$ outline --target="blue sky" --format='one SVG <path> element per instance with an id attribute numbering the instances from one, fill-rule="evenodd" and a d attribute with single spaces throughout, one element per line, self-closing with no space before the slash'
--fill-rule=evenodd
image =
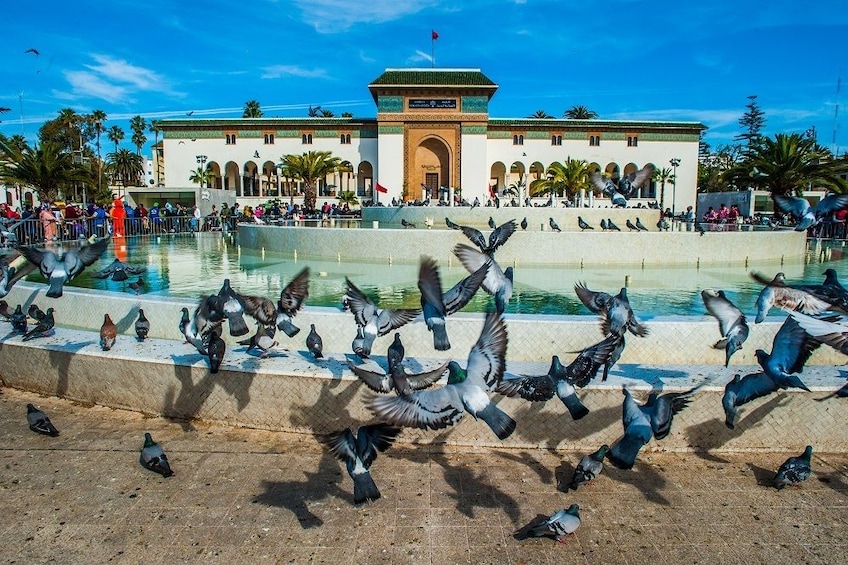
<path id="1" fill-rule="evenodd" d="M 128 131 L 128 119 L 137 113 L 152 119 L 171 117 L 240 117 L 245 100 L 258 99 L 266 116 L 304 117 L 310 104 L 367 118 L 377 114 L 366 85 L 388 68 L 431 67 L 431 29 L 439 33 L 434 52 L 436 67 L 477 67 L 500 86 L 490 105 L 491 118 L 525 117 L 541 109 L 557 117 L 575 104 L 587 105 L 605 119 L 700 121 L 709 127 L 706 139 L 714 148 L 732 141 L 749 95 L 755 95 L 766 114 L 766 134 L 802 132 L 815 125 L 820 143 L 842 153 L 848 150 L 848 11 L 843 0 L 800 2 L 796 0 L 710 2 L 610 0 L 565 1 L 561 0 L 301 0 L 205 1 L 149 0 L 143 3 L 118 0 L 64 2 L 48 0 L 34 4 L 15 2 L 4 7 L 4 36 L 0 46 L 0 106 L 12 109 L 1 116 L 0 131 L 8 135 L 23 133 L 32 143 L 40 125 L 66 106 L 84 114 L 98 108 L 108 113 L 107 127 L 117 124 Z M 24 52 L 35 47 L 40 55 Z"/>

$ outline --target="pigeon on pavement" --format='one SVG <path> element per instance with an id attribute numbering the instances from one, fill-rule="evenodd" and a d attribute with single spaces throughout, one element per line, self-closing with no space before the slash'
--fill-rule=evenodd
<path id="1" fill-rule="evenodd" d="M 488 226 L 492 229 L 496 229 L 497 225 L 492 216 L 490 216 L 488 220 Z"/>
<path id="2" fill-rule="evenodd" d="M 520 226 L 522 230 L 526 230 L 528 226 L 527 218 L 525 217 L 520 224 Z"/>
<path id="3" fill-rule="evenodd" d="M 322 441 L 338 459 L 344 462 L 349 476 L 353 479 L 354 487 L 354 504 L 358 504 L 379 499 L 381 495 L 370 473 L 370 469 L 379 452 L 383 452 L 391 446 L 400 432 L 400 428 L 382 424 L 360 426 L 355 437 L 349 428 L 329 434 Z"/>
<path id="4" fill-rule="evenodd" d="M 628 218 L 625 223 L 629 230 L 632 231 L 642 231 Z"/>
<path id="5" fill-rule="evenodd" d="M 712 346 L 716 349 L 724 349 L 726 353 L 726 360 L 725 367 L 729 366 L 729 362 L 733 354 L 741 349 L 749 334 L 749 328 L 745 316 L 726 296 L 723 290 L 706 289 L 701 292 L 703 301 L 708 312 L 718 320 L 722 338 Z"/>
<path id="6" fill-rule="evenodd" d="M 276 331 L 275 326 L 265 326 L 258 324 L 256 333 L 248 339 L 239 341 L 238 344 L 248 346 L 245 352 L 249 352 L 256 347 L 261 351 L 260 358 L 266 358 L 269 356 L 271 349 L 280 344 L 274 338 Z"/>
<path id="7" fill-rule="evenodd" d="M 87 267 L 95 263 L 100 257 L 109 245 L 111 238 L 107 237 L 92 244 L 69 250 L 58 255 L 52 251 L 46 249 L 29 246 L 22 247 L 21 251 L 28 261 L 37 267 L 40 271 L 42 276 L 48 279 L 49 288 L 46 295 L 51 298 L 60 298 L 63 293 L 63 285 L 77 276 Z"/>
<path id="8" fill-rule="evenodd" d="M 607 220 L 605 219 L 601 219 L 600 224 L 602 231 L 607 231 L 608 227 Z"/>
<path id="9" fill-rule="evenodd" d="M 773 480 L 773 484 L 776 489 L 780 490 L 786 486 L 800 486 L 801 483 L 809 478 L 812 472 L 811 467 L 812 446 L 808 445 L 802 454 L 798 456 L 789 457 L 780 467 Z"/>
<path id="10" fill-rule="evenodd" d="M 539 524 L 531 527 L 524 533 L 518 536 L 522 540 L 531 537 L 553 537 L 557 542 L 564 543 L 565 535 L 572 534 L 579 528 L 581 522 L 578 504 L 573 504 L 567 509 L 563 509 L 558 511 Z"/>
<path id="11" fill-rule="evenodd" d="M 41 410 L 37 408 L 32 404 L 27 404 L 27 420 L 29 428 L 33 431 L 38 433 L 52 437 L 57 437 L 60 433 L 51 422 L 48 416 Z"/>
<path id="12" fill-rule="evenodd" d="M 146 432 L 144 435 L 144 442 L 140 454 L 140 464 L 147 469 L 157 473 L 166 478 L 174 474 L 171 468 L 166 455 L 161 445 L 154 441 L 150 433 Z"/>
<path id="13" fill-rule="evenodd" d="M 236 291 L 232 289 L 229 278 L 225 278 L 222 286 L 217 295 L 219 299 L 223 313 L 228 323 L 230 335 L 236 337 L 249 333 L 249 329 L 244 319 L 244 309 L 242 300 Z"/>
<path id="14" fill-rule="evenodd" d="M 581 485 L 588 484 L 598 476 L 603 471 L 603 461 L 609 449 L 609 445 L 603 444 L 596 452 L 582 457 L 574 471 L 572 478 L 568 486 L 572 490 L 577 490 Z"/>

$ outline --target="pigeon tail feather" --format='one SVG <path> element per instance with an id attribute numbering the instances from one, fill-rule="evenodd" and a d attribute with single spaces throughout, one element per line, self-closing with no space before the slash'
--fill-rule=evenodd
<path id="1" fill-rule="evenodd" d="M 573 420 L 579 420 L 589 414 L 589 409 L 584 405 L 576 394 L 571 394 L 560 398 L 567 409 Z"/>
<path id="2" fill-rule="evenodd" d="M 639 437 L 631 435 L 625 435 L 620 441 L 613 445 L 608 454 L 609 461 L 616 467 L 625 470 L 630 470 L 634 465 L 639 452 L 644 444 Z"/>
<path id="3" fill-rule="evenodd" d="M 508 415 L 492 403 L 489 403 L 483 410 L 478 412 L 475 416 L 481 419 L 492 429 L 499 439 L 504 440 L 512 434 L 516 426 L 516 422 Z"/>
<path id="4" fill-rule="evenodd" d="M 353 475 L 354 491 L 354 504 L 360 504 L 367 501 L 374 501 L 380 498 L 381 494 L 371 476 L 369 472 Z"/>
<path id="5" fill-rule="evenodd" d="M 278 322 L 277 328 L 285 333 L 289 337 L 293 337 L 299 333 L 300 329 L 287 319 L 283 319 Z"/>

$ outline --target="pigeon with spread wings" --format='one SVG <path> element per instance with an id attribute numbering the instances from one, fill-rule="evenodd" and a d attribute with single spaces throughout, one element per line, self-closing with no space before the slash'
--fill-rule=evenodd
<path id="1" fill-rule="evenodd" d="M 22 247 L 21 251 L 28 261 L 38 268 L 42 276 L 48 279 L 49 287 L 46 296 L 53 298 L 60 298 L 63 293 L 63 285 L 77 276 L 87 267 L 95 263 L 105 251 L 112 239 L 108 237 L 96 242 L 63 252 L 59 254 L 43 248 L 29 247 Z"/>
<path id="2" fill-rule="evenodd" d="M 343 307 L 350 310 L 354 316 L 357 327 L 363 329 L 363 341 L 357 354 L 363 357 L 369 356 L 375 339 L 401 327 L 412 320 L 420 313 L 420 309 L 381 309 L 364 293 L 347 278 L 344 278 L 348 289 L 343 297 Z"/>

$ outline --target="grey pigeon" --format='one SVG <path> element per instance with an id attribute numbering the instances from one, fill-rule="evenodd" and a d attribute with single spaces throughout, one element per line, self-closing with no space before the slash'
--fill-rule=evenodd
<path id="1" fill-rule="evenodd" d="M 59 432 L 51 422 L 48 416 L 41 410 L 37 408 L 32 404 L 27 404 L 27 420 L 29 428 L 33 431 L 38 433 L 52 437 L 56 437 L 59 436 Z"/>
<path id="2" fill-rule="evenodd" d="M 389 347 L 387 351 L 387 361 L 389 369 L 389 373 L 393 371 L 395 367 L 399 366 L 402 362 L 405 356 L 405 350 L 401 338 L 400 333 L 395 333 L 393 342 Z"/>
<path id="3" fill-rule="evenodd" d="M 750 277 L 764 285 L 756 301 L 757 311 L 755 323 L 761 323 L 769 312 L 772 307 L 778 307 L 789 311 L 796 310 L 808 314 L 817 314 L 831 309 L 831 303 L 811 292 L 814 288 L 807 286 L 790 286 L 786 284 L 784 273 L 780 272 L 771 280 L 757 272 L 752 272 Z"/>
<path id="4" fill-rule="evenodd" d="M 596 171 L 590 175 L 590 179 L 597 189 L 601 191 L 605 195 L 609 196 L 614 207 L 627 207 L 627 199 L 632 196 L 631 191 L 635 193 L 635 188 L 642 185 L 643 179 L 637 179 L 635 174 L 625 182 L 624 180 L 617 184 L 613 179 L 604 179 L 600 172 Z M 620 192 L 623 189 L 624 193 Z"/>
<path id="5" fill-rule="evenodd" d="M 28 321 L 27 315 L 23 312 L 21 304 L 18 304 L 13 312 L 10 316 L 10 322 L 14 331 L 23 334 L 27 333 Z"/>
<path id="6" fill-rule="evenodd" d="M 440 351 L 448 350 L 451 346 L 447 335 L 445 318 L 461 309 L 469 302 L 484 281 L 491 264 L 488 260 L 480 268 L 443 294 L 440 274 L 435 260 L 429 257 L 422 256 L 420 262 L 418 285 L 421 295 L 422 310 L 425 322 L 429 330 L 433 332 L 434 348 Z"/>
<path id="7" fill-rule="evenodd" d="M 511 435 L 517 423 L 493 403 L 486 392 L 496 389 L 503 375 L 507 342 L 506 327 L 500 314 L 489 312 L 486 317 L 480 337 L 469 353 L 466 370 L 455 361 L 451 360 L 448 365 L 449 377 L 446 385 L 436 389 L 411 392 L 400 396 L 377 396 L 370 401 L 369 408 L 378 417 L 394 425 L 415 427 L 425 429 L 442 429 L 459 421 L 465 412 L 484 421 L 501 440 L 505 439 Z"/>
<path id="8" fill-rule="evenodd" d="M 642 169 L 630 173 L 621 178 L 618 183 L 618 190 L 625 198 L 631 198 L 635 196 L 638 189 L 646 185 L 654 175 L 655 167 L 651 164 L 647 164 Z"/>
<path id="9" fill-rule="evenodd" d="M 619 337 L 618 341 L 609 358 L 604 365 L 602 377 L 602 382 L 606 381 L 608 377 L 610 369 L 619 361 L 625 347 L 625 338 L 623 335 Z"/>
<path id="10" fill-rule="evenodd" d="M 527 218 L 526 217 L 521 221 L 520 226 L 522 230 L 526 230 L 528 226 Z"/>
<path id="11" fill-rule="evenodd" d="M 755 352 L 756 357 L 765 374 L 781 387 L 790 386 L 810 391 L 794 373 L 800 373 L 813 351 L 821 345 L 821 341 L 807 333 L 794 317 L 788 317 L 774 337 L 771 354 L 759 348 Z"/>
<path id="12" fill-rule="evenodd" d="M 381 495 L 370 473 L 370 469 L 379 452 L 383 452 L 390 447 L 400 432 L 400 428 L 382 424 L 375 424 L 360 427 L 355 437 L 349 428 L 327 435 L 322 441 L 338 459 L 344 462 L 349 476 L 353 479 L 354 487 L 354 504 L 358 504 L 379 499 Z"/>
<path id="13" fill-rule="evenodd" d="M 626 221 L 626 228 L 627 226 L 630 231 L 641 231 L 636 225 L 631 222 L 629 218 Z"/>
<path id="14" fill-rule="evenodd" d="M 603 291 L 594 291 L 588 288 L 584 282 L 578 281 L 574 287 L 575 292 L 581 302 L 591 311 L 596 314 L 607 311 L 612 304 L 613 296 Z"/>
<path id="15" fill-rule="evenodd" d="M 360 351 L 367 357 L 370 353 L 375 339 L 401 327 L 415 318 L 421 310 L 417 309 L 381 309 L 346 277 L 347 290 L 343 298 L 343 307 L 351 311 L 357 326 L 363 328 L 363 340 Z"/>
<path id="16" fill-rule="evenodd" d="M 779 384 L 766 374 L 761 372 L 741 376 L 736 373 L 733 378 L 725 387 L 725 391 L 721 401 L 725 414 L 725 425 L 731 429 L 735 429 L 735 422 L 739 407 L 753 400 L 787 388 L 797 386 L 789 381 Z"/>
<path id="17" fill-rule="evenodd" d="M 535 526 L 529 528 L 525 535 L 520 536 L 521 540 L 531 537 L 553 537 L 557 542 L 564 543 L 566 535 L 574 533 L 579 527 L 581 522 L 578 504 L 573 504 L 567 509 L 559 510 L 541 523 Z"/>
<path id="18" fill-rule="evenodd" d="M 369 357 L 370 351 L 367 354 L 364 349 L 365 339 L 364 327 L 357 326 L 357 330 L 356 335 L 353 340 L 351 344 L 351 349 L 355 354 L 361 358 L 365 359 Z"/>
<path id="19" fill-rule="evenodd" d="M 607 231 L 608 227 L 607 220 L 605 219 L 601 219 L 600 224 L 602 231 Z"/>
<path id="20" fill-rule="evenodd" d="M 417 226 L 413 223 L 406 220 L 407 219 L 402 218 L 401 221 L 401 225 L 405 228 L 410 228 L 415 229 Z"/>
<path id="21" fill-rule="evenodd" d="M 649 332 L 648 328 L 636 317 L 631 308 L 627 294 L 626 288 L 622 287 L 618 295 L 614 296 L 607 310 L 601 312 L 601 327 L 603 335 L 610 335 L 623 336 L 626 331 L 640 337 L 645 337 Z"/>
<path id="22" fill-rule="evenodd" d="M 249 333 L 249 329 L 244 319 L 244 307 L 239 295 L 232 289 L 229 278 L 225 278 L 222 286 L 217 295 L 220 300 L 221 307 L 224 315 L 228 323 L 230 335 L 236 337 Z"/>
<path id="23" fill-rule="evenodd" d="M 552 230 L 557 232 L 561 232 L 562 230 L 561 229 L 552 217 L 550 217 L 549 220 L 549 225 Z"/>
<path id="24" fill-rule="evenodd" d="M 839 307 L 848 310 L 848 290 L 839 281 L 836 271 L 832 268 L 829 268 L 824 271 L 825 280 L 821 286 L 819 297 L 826 300 Z"/>
<path id="25" fill-rule="evenodd" d="M 490 216 L 488 220 L 488 225 L 491 229 L 495 229 L 497 226 L 492 216 Z"/>
<path id="26" fill-rule="evenodd" d="M 578 216 L 578 227 L 582 230 L 580 231 L 585 231 L 586 229 L 593 230 L 595 229 L 581 218 L 583 217 Z"/>
<path id="27" fill-rule="evenodd" d="M 417 390 L 421 390 L 429 387 L 440 379 L 447 369 L 449 362 L 445 362 L 436 368 L 418 373 L 408 373 L 400 362 L 392 363 L 387 373 L 381 373 L 353 363 L 349 361 L 348 364 L 352 372 L 369 388 L 375 392 L 388 393 L 394 390 L 399 395 L 408 395 Z"/>
<path id="28" fill-rule="evenodd" d="M 773 195 L 774 204 L 783 212 L 789 214 L 795 219 L 796 223 L 795 231 L 804 231 L 815 226 L 825 218 L 837 211 L 848 208 L 848 195 L 829 195 L 822 199 L 813 211 L 809 203 L 805 198 L 782 195 Z"/>
<path id="29" fill-rule="evenodd" d="M 484 253 L 491 255 L 509 239 L 516 230 L 517 227 L 514 220 L 510 220 L 499 226 L 493 226 L 493 231 L 491 232 L 487 241 L 481 232 L 475 228 L 456 224 L 446 217 L 445 221 L 448 228 L 462 231 L 465 236 Z"/>
<path id="30" fill-rule="evenodd" d="M 63 285 L 77 276 L 87 267 L 95 263 L 100 257 L 109 245 L 111 238 L 107 237 L 89 245 L 85 245 L 75 249 L 71 249 L 59 255 L 50 250 L 27 246 L 22 247 L 21 251 L 28 261 L 38 268 L 42 276 L 48 279 L 49 288 L 46 295 L 51 298 L 61 297 L 63 293 Z"/>
<path id="31" fill-rule="evenodd" d="M 620 232 L 621 230 L 611 219 L 607 219 L 607 226 L 608 230 L 612 231 L 616 231 Z"/>
<path id="32" fill-rule="evenodd" d="M 189 343 L 195 347 L 200 354 L 207 355 L 208 353 L 204 344 L 213 327 L 220 327 L 220 322 L 213 324 L 206 318 L 200 315 L 202 304 L 195 310 L 195 314 L 192 318 L 189 314 L 188 308 L 184 307 L 181 310 L 181 318 L 178 327 L 185 340 L 185 343 Z M 211 296 L 207 298 L 215 299 L 215 297 Z"/>
<path id="33" fill-rule="evenodd" d="M 166 478 L 172 476 L 174 473 L 171 468 L 166 455 L 161 445 L 154 441 L 151 434 L 147 432 L 144 435 L 144 442 L 140 454 L 140 464 L 147 469 L 157 473 Z"/>
<path id="34" fill-rule="evenodd" d="M 146 317 L 143 309 L 139 309 L 138 317 L 134 325 L 135 332 L 139 341 L 144 341 L 148 336 L 150 329 L 150 322 Z"/>
<path id="35" fill-rule="evenodd" d="M 503 270 L 494 258 L 469 246 L 462 244 L 458 244 L 453 251 L 465 268 L 472 274 L 477 272 L 482 268 L 487 267 L 486 275 L 480 286 L 489 294 L 495 298 L 496 312 L 503 313 L 513 293 L 513 266 Z"/>
<path id="36" fill-rule="evenodd" d="M 39 322 L 44 319 L 46 314 L 41 310 L 37 304 L 33 303 L 29 307 L 27 313 L 28 317 L 34 321 Z"/>
<path id="37" fill-rule="evenodd" d="M 226 345 L 219 333 L 213 331 L 210 335 L 208 343 L 206 346 L 208 359 L 210 364 L 210 371 L 213 375 L 218 373 L 226 351 Z"/>
<path id="38" fill-rule="evenodd" d="M 306 345 L 309 352 L 311 352 L 316 359 L 323 357 L 323 341 L 321 337 L 318 333 L 315 327 L 315 324 L 310 324 L 310 332 L 307 336 L 306 341 Z"/>
<path id="39" fill-rule="evenodd" d="M 277 328 L 283 331 L 289 337 L 293 337 L 301 330 L 293 324 L 292 320 L 303 306 L 308 296 L 308 287 L 310 271 L 308 267 L 304 267 L 281 292 L 277 305 Z"/>
<path id="40" fill-rule="evenodd" d="M 776 489 L 780 490 L 786 486 L 798 486 L 810 477 L 812 472 L 811 467 L 812 446 L 808 445 L 802 454 L 798 456 L 789 457 L 780 467 L 773 480 L 773 484 Z"/>
<path id="41" fill-rule="evenodd" d="M 487 242 L 481 231 L 469 226 L 463 226 L 455 223 L 446 217 L 445 220 L 447 227 L 455 230 L 459 230 L 475 245 L 481 250 L 485 252 L 487 247 L 488 247 Z"/>
<path id="42" fill-rule="evenodd" d="M 272 348 L 280 344 L 274 338 L 276 331 L 275 326 L 264 326 L 259 324 L 256 333 L 248 339 L 239 341 L 238 344 L 248 346 L 245 352 L 249 352 L 255 348 L 261 350 L 260 358 L 267 358 Z"/>
<path id="43" fill-rule="evenodd" d="M 700 293 L 708 312 L 718 320 L 722 338 L 712 346 L 717 349 L 724 349 L 726 353 L 726 360 L 725 367 L 729 366 L 729 362 L 733 354 L 741 348 L 749 334 L 749 328 L 744 315 L 726 296 L 723 290 L 705 289 Z"/>
<path id="44" fill-rule="evenodd" d="M 638 217 L 637 216 L 635 223 L 636 227 L 641 231 L 649 231 L 648 228 L 643 225 Z"/>
<path id="45" fill-rule="evenodd" d="M 588 484 L 598 476 L 603 471 L 603 461 L 609 449 L 609 445 L 603 444 L 596 452 L 582 457 L 574 471 L 572 478 L 568 486 L 572 490 L 577 490 L 581 485 Z"/>
<path id="46" fill-rule="evenodd" d="M 97 272 L 91 274 L 91 278 L 102 279 L 111 278 L 113 281 L 120 282 L 127 280 L 129 275 L 137 275 L 145 271 L 145 266 L 138 267 L 126 264 L 115 257 L 114 261 L 105 268 Z"/>
<path id="47" fill-rule="evenodd" d="M 33 328 L 23 335 L 22 340 L 27 341 L 52 334 L 54 327 L 54 310 L 52 307 L 47 309 L 46 313 L 42 319 L 38 321 L 34 328 Z"/>

